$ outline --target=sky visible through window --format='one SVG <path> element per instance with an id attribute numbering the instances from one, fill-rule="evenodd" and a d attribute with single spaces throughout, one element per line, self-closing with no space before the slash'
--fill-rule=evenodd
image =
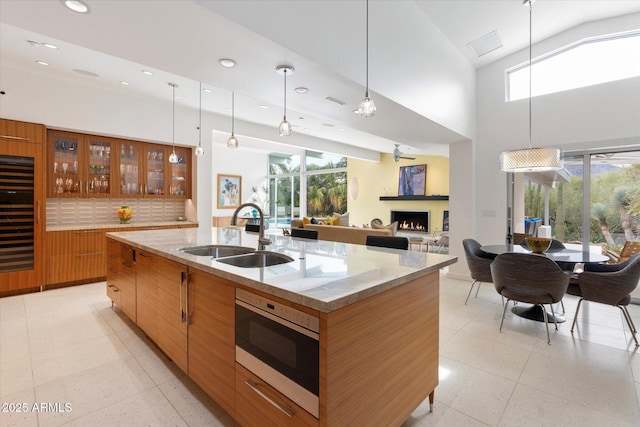
<path id="1" fill-rule="evenodd" d="M 590 39 L 586 39 L 555 52 L 533 60 L 533 70 L 531 88 L 532 97 L 605 83 L 640 76 L 640 30 L 620 35 L 613 35 Z M 529 67 L 528 62 L 506 71 L 507 83 L 507 101 L 513 101 L 529 97 Z"/>

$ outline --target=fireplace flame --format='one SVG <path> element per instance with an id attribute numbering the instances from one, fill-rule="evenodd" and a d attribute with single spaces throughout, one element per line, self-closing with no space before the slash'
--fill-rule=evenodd
<path id="1" fill-rule="evenodd" d="M 404 221 L 403 222 L 399 224 L 399 229 L 409 231 L 425 231 L 425 227 L 419 223 L 415 223 L 415 225 L 413 221 L 410 222 Z"/>

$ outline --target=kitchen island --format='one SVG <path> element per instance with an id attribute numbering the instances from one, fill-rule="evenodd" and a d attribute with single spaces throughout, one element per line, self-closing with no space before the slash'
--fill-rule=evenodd
<path id="1" fill-rule="evenodd" d="M 235 227 L 108 233 L 110 241 L 107 292 L 117 305 L 124 303 L 123 279 L 119 262 L 135 269 L 135 310 L 125 311 L 169 357 L 242 425 L 400 425 L 428 396 L 432 402 L 438 379 L 439 269 L 458 261 L 453 256 L 293 238 L 289 236 L 269 235 L 273 242 L 267 249 L 291 257 L 293 261 L 264 268 L 243 268 L 223 263 L 208 256 L 189 255 L 180 248 L 209 245 L 229 245 L 257 248 L 257 235 Z M 296 400 L 297 395 L 281 390 L 237 361 L 236 296 L 238 292 L 248 292 L 318 320 L 318 383 L 316 407 L 308 408 Z"/>

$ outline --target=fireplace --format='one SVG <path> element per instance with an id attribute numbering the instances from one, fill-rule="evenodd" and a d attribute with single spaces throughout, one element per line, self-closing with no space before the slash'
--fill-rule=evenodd
<path id="1" fill-rule="evenodd" d="M 398 221 L 398 230 L 401 231 L 422 232 L 429 233 L 429 210 L 425 211 L 391 211 L 391 222 Z"/>

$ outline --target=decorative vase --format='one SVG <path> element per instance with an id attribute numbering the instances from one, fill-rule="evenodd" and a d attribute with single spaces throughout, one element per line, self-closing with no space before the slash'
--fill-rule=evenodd
<path id="1" fill-rule="evenodd" d="M 126 206 L 121 206 L 117 211 L 118 216 L 121 224 L 127 224 L 129 223 L 131 219 L 133 214 L 133 210 L 130 207 Z"/>

